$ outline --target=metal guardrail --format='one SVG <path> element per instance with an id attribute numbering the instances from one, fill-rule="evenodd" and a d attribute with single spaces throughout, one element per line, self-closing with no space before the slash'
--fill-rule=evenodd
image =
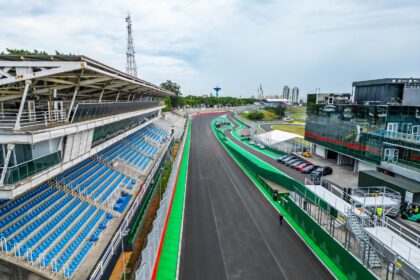
<path id="1" fill-rule="evenodd" d="M 65 122 L 67 115 L 66 110 L 53 110 L 51 111 L 37 111 L 35 112 L 23 111 L 20 121 L 20 127 L 23 128 L 38 126 L 48 126 L 49 124 Z M 19 110 L 3 110 L 0 114 L 0 128 L 14 128 L 18 117 Z"/>
<path id="2" fill-rule="evenodd" d="M 184 133 L 182 142 L 180 146 L 179 151 L 173 165 L 172 171 L 169 178 L 166 191 L 165 192 L 160 203 L 160 206 L 157 212 L 157 216 L 153 222 L 153 226 L 152 231 L 148 234 L 147 239 L 147 244 L 141 255 L 141 261 L 139 269 L 136 272 L 136 280 L 150 279 L 152 275 L 154 266 L 157 256 L 159 245 L 161 241 L 163 231 L 167 215 L 169 214 L 171 200 L 175 187 L 177 174 L 181 163 L 182 157 L 182 152 L 185 146 L 186 140 L 185 134 Z"/>
<path id="3" fill-rule="evenodd" d="M 398 140 L 400 141 L 411 142 L 416 144 L 420 144 L 420 135 L 418 134 L 406 133 L 383 130 L 382 128 L 382 130 L 370 131 L 365 132 L 365 133 L 376 136 L 382 137 L 388 139 Z"/>
<path id="4" fill-rule="evenodd" d="M 160 163 L 163 159 L 169 147 L 173 137 L 171 137 L 167 142 L 165 147 L 160 155 L 158 160 L 150 172 L 143 184 L 143 188 L 137 197 L 128 211 L 119 227 L 111 241 L 108 246 L 105 250 L 105 252 L 93 271 L 89 278 L 91 280 L 100 280 L 105 270 L 118 246 L 121 246 L 122 239 L 126 234 L 129 228 L 128 228 L 131 221 L 144 196 L 145 191 L 148 189 L 151 184 L 152 180 L 159 169 Z"/>

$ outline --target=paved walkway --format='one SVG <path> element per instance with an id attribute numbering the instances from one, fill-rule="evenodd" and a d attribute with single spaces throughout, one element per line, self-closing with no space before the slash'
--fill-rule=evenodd
<path id="1" fill-rule="evenodd" d="M 353 167 L 349 165 L 337 165 L 335 159 L 324 159 L 317 155 L 313 155 L 309 158 L 304 157 L 298 153 L 294 153 L 294 155 L 312 163 L 316 165 L 323 166 L 330 166 L 333 170 L 333 174 L 326 176 L 325 175 L 325 179 L 329 181 L 333 184 L 341 188 L 353 188 L 358 187 L 358 173 L 353 172 Z"/>
<path id="2" fill-rule="evenodd" d="M 120 254 L 119 258 L 109 279 L 110 280 L 121 280 L 123 277 L 123 257 L 122 259 L 123 254 Z M 125 252 L 124 255 L 124 259 L 126 265 L 127 263 L 130 258 L 132 253 L 130 252 Z M 128 271 L 125 272 L 128 273 Z"/>

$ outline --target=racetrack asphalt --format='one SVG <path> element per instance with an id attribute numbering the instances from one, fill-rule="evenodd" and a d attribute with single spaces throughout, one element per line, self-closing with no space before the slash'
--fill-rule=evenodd
<path id="1" fill-rule="evenodd" d="M 295 170 L 295 169 L 285 165 L 278 162 L 273 158 L 250 147 L 242 142 L 232 135 L 230 131 L 226 130 L 224 133 L 228 138 L 245 150 L 250 153 L 276 168 L 283 173 L 289 176 L 302 183 L 304 183 L 306 178 L 310 178 L 310 174 L 304 174 L 300 172 Z M 231 115 L 227 117 L 231 123 L 234 124 L 234 129 L 239 126 L 237 123 L 232 121 L 235 118 Z"/>
<path id="2" fill-rule="evenodd" d="M 222 147 L 214 135 L 210 125 L 211 120 L 216 116 L 198 116 L 193 120 L 191 136 L 191 142 L 183 232 L 180 263 L 179 278 L 188 280 L 209 279 L 334 279 L 310 250 L 285 221 L 280 227 L 277 210 L 270 204 L 253 183 Z"/>
<path id="3" fill-rule="evenodd" d="M 261 127 L 264 131 L 268 132 L 274 130 L 271 128 L 271 124 L 265 124 L 261 125 Z"/>

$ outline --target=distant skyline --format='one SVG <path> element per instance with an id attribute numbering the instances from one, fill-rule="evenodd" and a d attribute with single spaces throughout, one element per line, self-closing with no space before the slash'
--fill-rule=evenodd
<path id="1" fill-rule="evenodd" d="M 56 50 L 67 53 L 83 54 L 125 72 L 126 28 L 125 18 L 129 10 L 131 16 L 139 77 L 156 84 L 169 80 L 180 83 L 184 95 L 192 94 L 197 95 L 210 94 L 217 83 L 222 87 L 221 96 L 249 97 L 257 94 L 257 88 L 262 84 L 265 95 L 282 95 L 284 85 L 299 86 L 301 98 L 318 87 L 323 92 L 351 92 L 351 85 L 353 81 L 392 77 L 420 77 L 420 15 L 420 0 L 373 0 L 369 1 L 309 0 L 294 1 L 258 0 L 230 0 L 196 1 L 191 0 L 99 1 L 66 1 L 48 0 L 44 1 L 0 0 L 0 51 L 10 48 L 39 49 L 52 53 Z"/>

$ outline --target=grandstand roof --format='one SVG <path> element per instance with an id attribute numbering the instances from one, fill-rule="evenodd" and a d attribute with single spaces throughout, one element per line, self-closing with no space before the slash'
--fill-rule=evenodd
<path id="1" fill-rule="evenodd" d="M 85 56 L 77 56 L 67 55 L 63 56 L 45 55 L 0 55 L 0 101 L 18 99 L 22 96 L 25 80 L 32 80 L 32 86 L 31 94 L 34 96 L 48 96 L 52 89 L 57 89 L 57 93 L 59 97 L 71 96 L 76 88 L 79 84 L 78 99 L 95 99 L 101 95 L 105 98 L 112 98 L 118 95 L 129 95 L 166 96 L 174 94 L 153 84 L 132 76 L 106 65 Z"/>

